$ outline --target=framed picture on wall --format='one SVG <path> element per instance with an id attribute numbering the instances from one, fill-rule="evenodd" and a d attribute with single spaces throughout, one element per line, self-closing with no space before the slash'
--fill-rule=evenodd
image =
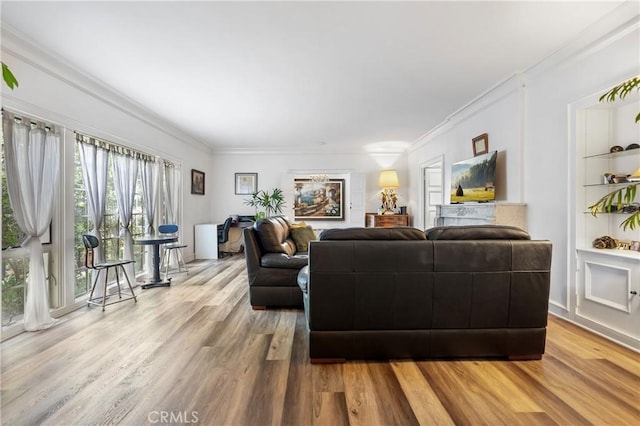
<path id="1" fill-rule="evenodd" d="M 482 155 L 488 153 L 488 133 L 484 133 L 472 139 L 473 150 L 474 156 Z"/>
<path id="2" fill-rule="evenodd" d="M 191 194 L 200 195 L 205 195 L 205 173 L 194 169 L 191 169 Z"/>
<path id="3" fill-rule="evenodd" d="M 344 179 L 333 179 L 322 182 L 314 182 L 310 179 L 294 179 L 294 219 L 300 219 L 345 220 L 344 203 Z"/>
<path id="4" fill-rule="evenodd" d="M 235 195 L 250 195 L 257 192 L 257 185 L 258 173 L 235 173 Z"/>

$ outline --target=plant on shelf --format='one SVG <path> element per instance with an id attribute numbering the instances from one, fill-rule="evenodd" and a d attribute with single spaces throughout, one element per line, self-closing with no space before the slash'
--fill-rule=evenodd
<path id="1" fill-rule="evenodd" d="M 623 187 L 610 192 L 601 198 L 592 205 L 589 208 L 593 216 L 597 218 L 597 214 L 602 212 L 621 211 L 625 208 L 632 209 L 631 204 L 636 199 L 637 193 L 637 188 L 640 182 L 634 181 Z M 622 100 L 633 91 L 640 91 L 640 75 L 623 82 L 617 85 L 601 96 L 599 102 L 613 102 L 618 99 Z M 640 209 L 636 207 L 635 211 L 619 225 L 625 230 L 628 229 L 633 230 L 637 227 L 640 228 Z M 640 122 L 640 111 L 636 116 L 635 121 L 636 123 Z"/>
<path id="2" fill-rule="evenodd" d="M 257 210 L 256 219 L 264 217 L 265 212 L 267 217 L 276 214 L 282 214 L 285 203 L 284 195 L 281 189 L 275 188 L 270 194 L 268 191 L 262 190 L 252 193 L 251 198 L 245 200 L 243 204 L 256 208 L 256 210 L 260 209 L 264 209 L 264 212 Z"/>

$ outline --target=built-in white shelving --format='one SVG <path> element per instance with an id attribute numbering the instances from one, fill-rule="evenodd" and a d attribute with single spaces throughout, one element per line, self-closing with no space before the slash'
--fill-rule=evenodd
<path id="1" fill-rule="evenodd" d="M 573 302 L 570 307 L 574 320 L 584 326 L 640 351 L 640 252 L 620 249 L 595 249 L 592 242 L 603 235 L 622 241 L 640 241 L 640 230 L 624 230 L 620 225 L 632 213 L 616 212 L 598 212 L 595 218 L 588 207 L 610 192 L 625 187 L 628 183 L 610 183 L 605 180 L 605 174 L 630 175 L 640 167 L 640 149 L 623 150 L 631 144 L 640 142 L 640 128 L 634 119 L 639 103 L 601 104 L 596 101 L 592 105 L 576 110 L 576 174 L 575 231 L 576 275 Z M 614 145 L 622 147 L 623 151 L 609 152 Z"/>

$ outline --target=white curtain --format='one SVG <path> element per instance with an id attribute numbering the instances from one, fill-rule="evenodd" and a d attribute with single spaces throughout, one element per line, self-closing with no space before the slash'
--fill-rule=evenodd
<path id="1" fill-rule="evenodd" d="M 24 310 L 24 326 L 26 330 L 31 331 L 46 329 L 55 323 L 49 312 L 49 297 L 43 259 L 43 252 L 40 238 L 48 229 L 52 219 L 54 210 L 59 178 L 60 137 L 56 134 L 41 128 L 32 128 L 7 117 L 3 120 L 5 143 L 4 142 L 8 192 L 15 218 L 21 230 L 29 236 L 23 243 L 23 247 L 28 247 L 30 252 L 29 275 L 27 283 L 27 292 Z"/>
<path id="2" fill-rule="evenodd" d="M 160 174 L 160 166 L 159 161 L 142 160 L 141 163 L 141 174 L 143 198 L 143 202 L 148 226 L 147 233 L 152 234 L 154 233 L 154 221 L 159 192 Z"/>
<path id="3" fill-rule="evenodd" d="M 179 215 L 180 177 L 179 170 L 172 163 L 165 162 L 163 167 L 164 171 L 164 209 L 163 213 L 165 217 L 165 223 L 179 225 Z M 170 267 L 177 267 L 177 257 L 175 256 L 169 259 L 170 263 Z"/>
<path id="4" fill-rule="evenodd" d="M 180 178 L 180 170 L 171 164 L 165 164 L 164 168 L 165 178 L 164 194 L 166 222 L 170 224 L 178 224 L 179 220 L 179 208 L 181 183 Z"/>
<path id="5" fill-rule="evenodd" d="M 124 239 L 124 250 L 123 259 L 134 260 L 133 245 L 133 239 L 129 228 L 131 221 L 133 210 L 136 185 L 138 168 L 138 161 L 134 157 L 127 155 L 113 154 L 113 161 L 114 183 L 116 197 L 121 225 L 119 236 Z M 128 264 L 124 266 L 127 274 L 130 280 L 135 279 L 134 264 Z"/>
<path id="6" fill-rule="evenodd" d="M 100 230 L 105 214 L 108 162 L 109 152 L 105 149 L 98 147 L 81 135 L 76 134 L 82 169 L 83 180 L 86 192 L 86 196 L 89 216 L 94 225 L 93 233 L 101 243 L 102 238 Z M 95 262 L 99 263 L 104 261 L 104 254 L 101 244 L 95 251 Z M 92 283 L 97 279 L 103 279 L 104 271 L 93 271 L 91 282 Z M 103 293 L 103 286 L 97 286 L 93 297 L 101 297 Z"/>

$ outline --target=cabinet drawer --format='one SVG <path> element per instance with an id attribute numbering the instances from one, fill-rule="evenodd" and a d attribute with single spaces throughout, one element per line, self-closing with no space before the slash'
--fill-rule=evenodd
<path id="1" fill-rule="evenodd" d="M 397 222 L 398 221 L 394 218 L 393 218 L 380 217 L 376 219 L 376 225 L 379 226 L 392 226 L 396 224 Z"/>
<path id="2" fill-rule="evenodd" d="M 366 226 L 371 227 L 384 227 L 405 226 L 409 226 L 409 215 L 380 215 L 369 213 L 366 215 L 365 222 Z"/>

